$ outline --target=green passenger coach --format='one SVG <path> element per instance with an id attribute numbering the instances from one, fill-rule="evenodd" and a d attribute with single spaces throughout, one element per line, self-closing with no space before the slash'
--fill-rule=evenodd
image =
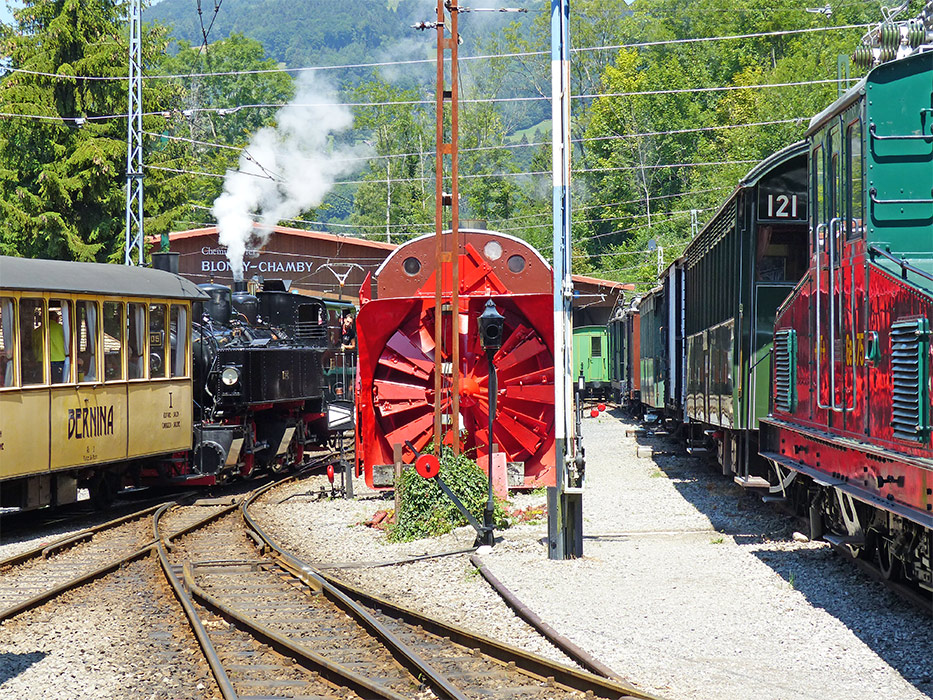
<path id="1" fill-rule="evenodd" d="M 807 145 L 799 141 L 761 162 L 742 179 L 734 192 L 688 246 L 683 256 L 686 298 L 684 328 L 686 344 L 685 382 L 686 386 L 685 415 L 689 421 L 711 429 L 716 435 L 723 473 L 734 473 L 744 485 L 756 485 L 750 474 L 750 455 L 756 455 L 758 419 L 767 415 L 770 389 L 770 358 L 775 311 L 807 269 Z"/>
<path id="2" fill-rule="evenodd" d="M 608 398 L 610 390 L 608 333 L 606 326 L 583 326 L 573 329 L 573 366 L 576 374 L 575 379 L 578 383 L 581 376 L 584 384 L 584 395 Z"/>

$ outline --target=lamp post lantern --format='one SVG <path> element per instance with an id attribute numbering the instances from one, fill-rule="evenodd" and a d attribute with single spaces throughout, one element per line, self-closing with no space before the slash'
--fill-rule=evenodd
<path id="1" fill-rule="evenodd" d="M 494 507 L 493 480 L 493 446 L 494 442 L 493 433 L 497 394 L 497 381 L 494 363 L 495 352 L 502 347 L 504 324 L 504 318 L 498 311 L 493 301 L 488 299 L 483 312 L 478 319 L 479 330 L 481 343 L 486 352 L 488 367 L 488 463 L 487 501 L 484 511 L 483 544 L 494 546 L 494 525 L 493 521 Z"/>

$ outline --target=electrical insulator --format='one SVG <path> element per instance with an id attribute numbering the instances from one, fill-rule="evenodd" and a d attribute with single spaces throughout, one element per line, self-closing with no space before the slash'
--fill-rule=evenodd
<path id="1" fill-rule="evenodd" d="M 852 56 L 852 60 L 855 65 L 865 68 L 871 66 L 874 61 L 874 55 L 872 49 L 869 47 L 864 45 L 856 48 L 856 49 Z"/>
<path id="2" fill-rule="evenodd" d="M 885 23 L 880 26 L 879 39 L 880 45 L 884 48 L 896 48 L 900 43 L 900 34 L 899 27 L 891 23 Z"/>

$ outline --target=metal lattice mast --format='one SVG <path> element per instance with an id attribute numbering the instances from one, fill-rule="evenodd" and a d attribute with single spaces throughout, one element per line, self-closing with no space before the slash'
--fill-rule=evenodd
<path id="1" fill-rule="evenodd" d="M 142 137 L 142 90 L 141 67 L 141 0 L 129 0 L 129 65 L 127 163 L 125 255 L 125 265 L 141 265 L 145 264 L 143 229 L 143 160 Z"/>

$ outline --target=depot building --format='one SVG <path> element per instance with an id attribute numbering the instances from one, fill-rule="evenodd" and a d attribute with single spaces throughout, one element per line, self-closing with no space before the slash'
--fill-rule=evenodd
<path id="1" fill-rule="evenodd" d="M 261 247 L 247 248 L 243 263 L 245 280 L 283 279 L 289 282 L 291 291 L 327 298 L 358 301 L 360 289 L 367 275 L 374 272 L 397 246 L 391 243 L 285 227 L 275 227 Z M 169 234 L 169 250 L 178 254 L 179 274 L 199 284 L 210 282 L 232 285 L 233 275 L 226 247 L 218 243 L 218 229 L 213 226 Z M 605 325 L 621 294 L 635 290 L 633 285 L 577 275 L 573 275 L 574 294 L 574 326 L 591 325 Z M 155 250 L 158 246 L 158 239 L 151 241 Z"/>

